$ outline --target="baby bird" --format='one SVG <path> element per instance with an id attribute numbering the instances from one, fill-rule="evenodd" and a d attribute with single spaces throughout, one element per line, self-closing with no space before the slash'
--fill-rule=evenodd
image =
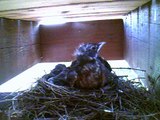
<path id="1" fill-rule="evenodd" d="M 109 76 L 112 70 L 108 62 L 99 56 L 99 51 L 105 43 L 106 42 L 101 42 L 97 43 L 91 43 L 81 44 L 78 49 L 77 48 L 74 54 L 76 58 L 76 60 L 72 62 L 71 67 L 70 65 L 70 70 L 68 73 L 68 80 L 70 84 L 70 86 L 75 87 L 86 89 L 95 89 L 103 86 L 107 83 L 107 79 Z"/>

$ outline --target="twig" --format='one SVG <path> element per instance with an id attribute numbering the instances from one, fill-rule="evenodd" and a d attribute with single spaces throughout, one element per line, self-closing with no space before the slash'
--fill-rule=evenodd
<path id="1" fill-rule="evenodd" d="M 114 67 L 111 69 L 124 69 L 135 70 L 145 72 L 147 71 L 145 70 L 135 68 L 131 68 L 123 67 Z"/>

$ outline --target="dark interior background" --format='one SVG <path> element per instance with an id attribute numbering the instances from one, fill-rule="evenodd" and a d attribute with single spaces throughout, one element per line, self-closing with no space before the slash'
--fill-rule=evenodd
<path id="1" fill-rule="evenodd" d="M 123 59 L 123 48 L 124 38 L 123 25 L 123 21 L 121 20 L 109 20 L 105 21 L 84 22 L 69 23 L 60 25 L 44 26 L 40 26 L 40 40 L 42 56 L 42 62 L 51 62 L 70 61 L 74 59 L 73 56 L 74 51 L 81 43 L 94 42 L 98 42 L 103 41 L 107 42 L 107 44 L 103 46 L 102 50 L 101 51 L 101 55 L 105 58 L 111 60 Z"/>

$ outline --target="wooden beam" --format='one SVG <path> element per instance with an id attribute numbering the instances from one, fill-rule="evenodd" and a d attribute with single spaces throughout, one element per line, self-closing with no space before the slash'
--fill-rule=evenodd
<path id="1" fill-rule="evenodd" d="M 41 5 L 44 1 L 47 2 L 47 0 L 42 1 L 42 0 L 40 0 L 37 2 L 34 0 L 32 5 L 29 6 L 28 3 L 29 2 L 32 3 L 30 0 L 28 0 L 28 2 L 25 2 L 23 4 L 27 3 L 25 7 L 21 6 L 21 8 L 15 6 L 15 7 L 13 10 L 12 7 L 5 10 L 4 11 L 1 7 L 0 10 L 0 17 L 10 18 L 13 19 L 32 20 L 38 20 L 39 18 L 50 17 L 58 17 L 56 16 L 64 17 L 68 17 L 68 19 L 70 15 L 70 18 L 78 16 L 82 16 L 82 18 L 85 14 L 87 15 L 91 15 L 91 17 L 93 17 L 93 13 L 96 17 L 95 13 L 100 14 L 102 13 L 102 18 L 103 16 L 103 14 L 109 14 L 109 15 L 113 14 L 122 13 L 121 15 L 123 15 L 128 12 L 133 10 L 150 0 L 122 0 L 124 1 L 118 0 L 101 0 L 96 3 L 95 4 L 96 0 L 86 0 L 85 2 L 82 0 L 71 1 L 69 2 L 68 0 L 68 3 L 64 2 L 66 4 L 61 4 L 57 2 L 49 2 L 51 0 L 48 0 L 48 2 L 48 3 Z M 17 3 L 17 6 L 21 5 L 23 3 Z M 0 6 L 1 6 L 3 2 L 0 1 Z M 16 5 L 16 1 L 18 0 L 13 0 L 15 3 Z M 6 0 L 6 3 L 9 2 L 9 0 Z M 100 15 L 98 15 L 100 20 Z M 46 4 L 47 4 L 49 5 L 47 6 Z M 41 4 L 40 1 L 42 2 Z"/>
<path id="2" fill-rule="evenodd" d="M 35 8 L 41 7 L 54 6 L 65 5 L 76 4 L 89 3 L 106 2 L 110 2 L 114 0 L 57 0 L 59 1 L 55 0 L 29 0 L 21 2 L 18 0 L 1 0 L 0 3 L 0 11 L 15 10 L 20 9 Z"/>

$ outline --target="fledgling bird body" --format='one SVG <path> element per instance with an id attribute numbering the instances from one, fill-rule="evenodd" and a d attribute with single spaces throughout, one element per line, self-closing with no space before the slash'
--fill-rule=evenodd
<path id="1" fill-rule="evenodd" d="M 81 44 L 77 50 L 76 48 L 75 54 L 76 60 L 72 62 L 71 69 L 72 70 L 68 73 L 68 77 L 71 86 L 76 87 L 88 89 L 92 89 L 97 88 L 104 86 L 107 82 L 107 74 L 109 74 L 112 70 L 110 66 L 107 61 L 106 61 L 98 55 L 98 53 L 101 48 L 105 43 L 106 42 L 101 42 L 97 43 L 93 43 Z"/>

